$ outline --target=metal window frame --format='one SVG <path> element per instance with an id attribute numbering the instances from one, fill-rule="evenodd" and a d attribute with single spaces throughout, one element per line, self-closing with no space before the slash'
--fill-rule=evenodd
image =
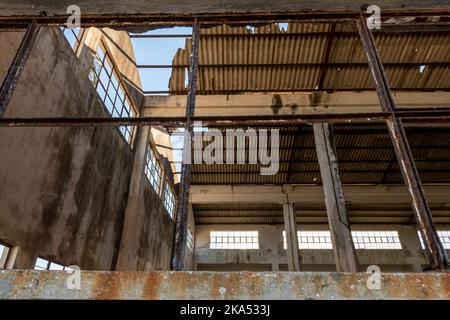
<path id="1" fill-rule="evenodd" d="M 93 62 L 89 71 L 89 78 L 102 102 L 105 109 L 112 118 L 137 118 L 139 114 L 135 107 L 114 61 L 108 51 L 107 46 L 102 39 L 101 39 L 96 51 L 95 52 Z M 135 128 L 128 125 L 124 125 L 117 128 L 121 135 L 128 144 L 132 147 L 135 136 Z M 105 74 L 108 80 L 105 85 L 101 79 L 103 74 Z M 99 92 L 99 84 L 104 94 L 103 98 Z M 96 61 L 99 62 L 99 71 L 96 70 Z M 111 105 L 111 112 L 107 104 L 107 98 Z M 100 57 L 99 50 L 103 53 L 103 58 Z M 94 75 L 95 82 L 92 81 L 91 74 Z M 109 65 L 109 69 L 105 67 Z M 126 117 L 123 116 L 125 113 Z"/>
<path id="2" fill-rule="evenodd" d="M 39 256 L 36 258 L 34 270 L 41 271 L 63 271 L 68 269 L 68 266 L 65 265 L 51 260 L 52 259 L 48 259 L 41 256 Z M 44 269 L 40 268 L 42 267 L 37 267 L 40 269 L 36 269 L 36 264 L 38 259 L 44 260 L 46 263 L 46 268 Z M 56 270 L 50 269 L 52 264 L 54 264 L 62 267 L 62 270 Z"/>
<path id="3" fill-rule="evenodd" d="M 383 112 L 364 117 L 364 121 L 379 120 L 386 122 L 398 160 L 401 164 L 402 174 L 413 204 L 415 216 L 426 243 L 426 253 L 431 270 L 444 270 L 449 268 L 450 262 L 436 232 L 431 213 L 420 180 L 404 129 L 404 124 L 407 120 L 417 123 L 425 119 L 425 123 L 450 123 L 450 111 L 446 110 L 437 114 L 430 108 L 415 117 L 408 118 L 405 114 L 400 115 L 395 106 L 381 61 L 371 33 L 366 24 L 367 13 L 357 10 L 350 12 L 291 13 L 279 14 L 270 13 L 249 15 L 244 19 L 238 14 L 187 15 L 177 19 L 158 16 L 146 16 L 145 20 L 139 15 L 94 16 L 83 20 L 83 26 L 136 25 L 168 25 L 182 25 L 193 24 L 192 46 L 187 97 L 186 116 L 174 121 L 170 119 L 121 119 L 122 122 L 91 118 L 85 119 L 68 118 L 62 119 L 5 119 L 3 116 L 24 66 L 32 48 L 40 25 L 63 25 L 65 17 L 20 17 L 8 22 L 8 18 L 0 19 L 0 27 L 13 28 L 28 28 L 26 34 L 9 70 L 0 90 L 0 126 L 52 126 L 85 125 L 96 126 L 105 124 L 114 126 L 134 123 L 142 125 L 156 124 L 170 126 L 174 124 L 183 126 L 188 130 L 192 130 L 192 124 L 195 119 L 196 76 L 198 67 L 198 51 L 199 25 L 211 23 L 215 24 L 219 21 L 229 23 L 250 23 L 298 20 L 320 22 L 340 22 L 349 21 L 357 24 L 364 51 L 369 59 L 369 69 L 375 81 L 378 95 Z M 175 270 L 183 270 L 187 228 L 187 211 L 191 171 L 191 165 L 183 165 L 180 186 L 174 250 L 171 267 Z M 422 21 L 424 17 L 435 17 L 437 12 L 432 10 L 413 11 L 393 10 L 384 12 L 384 18 L 403 16 L 411 16 L 416 17 L 412 21 L 416 23 Z M 343 116 L 339 115 L 327 115 L 312 120 L 319 122 L 331 122 L 339 118 L 340 122 L 361 118 L 361 114 Z M 440 17 L 445 25 L 449 25 L 450 12 L 440 10 Z M 249 117 L 241 117 L 234 125 L 252 126 Z M 297 125 L 302 117 L 297 117 L 297 122 L 290 122 L 290 125 Z M 426 26 L 434 26 L 436 22 L 427 22 Z M 403 21 L 399 24 L 411 25 L 411 21 L 407 22 Z M 231 119 L 227 117 L 226 122 L 228 126 Z M 412 111 L 407 109 L 406 114 Z M 286 126 L 286 122 L 280 121 Z"/>
<path id="4" fill-rule="evenodd" d="M 165 176 L 163 173 L 163 169 L 161 164 L 159 160 L 156 156 L 156 153 L 149 143 L 148 148 L 146 155 L 146 160 L 144 173 L 153 189 L 155 190 L 158 195 L 161 195 L 161 190 L 163 186 L 163 179 Z M 156 186 L 153 184 L 152 180 L 156 181 L 155 182 Z M 150 173 L 150 178 L 149 176 L 147 173 Z M 152 170 L 153 167 L 156 170 Z"/>
<path id="5" fill-rule="evenodd" d="M 259 231 L 255 230 L 215 230 L 210 232 L 210 236 L 209 249 L 213 250 L 217 249 L 222 250 L 259 250 Z M 239 233 L 250 233 L 256 233 L 256 235 L 240 235 Z M 228 246 L 223 247 L 223 244 L 227 244 Z M 224 237 L 228 241 L 223 241 Z M 237 246 L 232 246 L 236 244 L 240 244 Z M 221 241 L 217 241 L 220 237 Z M 241 244 L 245 244 L 244 246 L 240 246 Z M 219 233 L 217 234 L 213 235 L 213 233 Z M 231 234 L 225 234 L 229 232 Z M 247 240 L 251 238 L 251 241 Z M 229 240 L 233 239 L 233 241 Z"/>

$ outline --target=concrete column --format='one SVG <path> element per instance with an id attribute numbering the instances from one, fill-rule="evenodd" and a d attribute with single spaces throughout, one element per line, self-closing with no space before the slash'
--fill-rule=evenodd
<path id="1" fill-rule="evenodd" d="M 15 248 L 17 248 L 16 255 L 14 260 L 13 269 L 20 269 L 24 270 L 29 269 L 34 269 L 35 263 L 36 263 L 37 255 L 35 251 L 33 250 L 29 250 L 25 247 Z"/>
<path id="2" fill-rule="evenodd" d="M 149 140 L 149 133 L 150 131 L 148 126 L 141 126 L 135 131 L 137 132 L 134 149 L 134 159 L 127 203 L 119 251 L 116 266 L 116 271 L 136 271 L 131 262 L 136 260 L 135 257 L 136 253 L 134 244 L 138 241 L 136 230 L 138 229 L 139 219 L 139 212 L 141 204 L 141 189 L 144 176 L 144 171 Z"/>
<path id="3" fill-rule="evenodd" d="M 288 265 L 289 271 L 300 271 L 300 263 L 298 245 L 298 241 L 296 224 L 293 203 L 284 203 L 283 206 L 284 221 L 286 237 L 287 249 L 287 255 Z"/>
<path id="4" fill-rule="evenodd" d="M 407 263 L 413 266 L 413 272 L 423 272 L 423 266 L 425 266 L 427 262 L 424 253 L 423 249 L 421 247 L 416 227 L 413 225 L 403 225 L 397 229 L 400 237 L 403 249 L 407 251 L 405 255 Z"/>
<path id="5" fill-rule="evenodd" d="M 342 187 L 339 174 L 334 139 L 328 123 L 318 123 L 313 125 L 314 131 L 317 154 L 320 167 L 321 175 L 324 191 L 325 201 L 333 248 L 337 272 L 357 272 L 359 269 L 358 260 L 354 246 Z"/>

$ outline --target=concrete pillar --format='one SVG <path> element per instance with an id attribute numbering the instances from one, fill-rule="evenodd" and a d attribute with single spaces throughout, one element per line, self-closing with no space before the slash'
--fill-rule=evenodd
<path id="1" fill-rule="evenodd" d="M 23 270 L 30 269 L 34 269 L 35 263 L 36 263 L 37 255 L 35 251 L 33 250 L 29 250 L 25 247 L 19 247 L 21 248 L 15 247 L 17 248 L 16 255 L 14 261 L 13 269 L 19 269 Z"/>
<path id="2" fill-rule="evenodd" d="M 416 227 L 413 225 L 405 225 L 398 228 L 399 235 L 402 245 L 404 251 L 406 251 L 405 257 L 408 264 L 412 265 L 414 272 L 423 272 L 423 266 L 425 266 L 427 262 L 424 253 L 423 249 L 421 247 Z"/>
<path id="3" fill-rule="evenodd" d="M 357 272 L 359 269 L 357 256 L 354 246 L 342 187 L 339 174 L 334 139 L 328 123 L 318 123 L 313 125 L 314 131 L 317 154 L 320 167 L 321 175 L 324 191 L 325 201 L 333 248 L 337 272 Z"/>
<path id="4" fill-rule="evenodd" d="M 136 131 L 137 132 L 134 150 L 134 159 L 127 203 L 119 251 L 116 266 L 116 271 L 136 271 L 131 262 L 136 260 L 135 257 L 136 253 L 134 244 L 138 241 L 136 232 L 139 226 L 139 212 L 141 204 L 141 189 L 144 176 L 144 171 L 146 160 L 146 154 L 148 147 L 150 130 L 148 126 L 139 126 Z"/>
<path id="5" fill-rule="evenodd" d="M 288 267 L 289 271 L 300 271 L 300 263 L 298 245 L 298 241 L 296 224 L 293 203 L 284 203 L 283 206 L 284 221 L 286 237 L 287 249 L 287 253 Z"/>

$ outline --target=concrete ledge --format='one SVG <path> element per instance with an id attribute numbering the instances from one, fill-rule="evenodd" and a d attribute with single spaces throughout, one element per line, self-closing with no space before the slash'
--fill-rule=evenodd
<path id="1" fill-rule="evenodd" d="M 283 272 L 266 272 L 262 273 L 242 272 L 102 272 L 85 271 L 80 274 L 80 289 L 68 289 L 67 281 L 71 275 L 63 271 L 0 271 L 0 299 L 190 299 L 194 300 L 199 299 L 450 299 L 450 273 L 393 273 L 381 275 L 381 289 L 367 289 L 368 273 L 319 273 L 303 272 L 299 273 Z"/>

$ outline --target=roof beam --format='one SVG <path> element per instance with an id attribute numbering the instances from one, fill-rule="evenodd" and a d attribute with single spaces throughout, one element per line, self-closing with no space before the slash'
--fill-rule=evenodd
<path id="1" fill-rule="evenodd" d="M 191 185 L 190 194 L 190 203 L 195 204 L 225 204 L 254 203 L 282 203 L 286 201 L 286 195 L 283 191 L 283 185 Z M 355 204 L 410 204 L 410 199 L 405 186 L 391 185 L 343 185 L 343 189 L 346 201 Z M 300 203 L 319 203 L 323 202 L 324 196 L 322 185 L 292 185 L 292 190 L 289 196 L 289 201 Z M 430 203 L 442 204 L 449 203 L 450 185 L 428 185 L 423 187 Z"/>
<path id="2" fill-rule="evenodd" d="M 332 93 L 322 92 L 286 94 L 262 94 L 222 95 L 197 95 L 195 116 L 240 116 L 244 115 L 263 116 L 320 114 L 341 114 L 363 112 L 380 112 L 381 110 L 376 92 L 369 92 L 338 92 Z M 173 95 L 171 96 L 146 96 L 144 100 L 143 109 L 144 116 L 151 117 L 181 117 L 185 115 L 186 95 Z M 415 93 L 411 92 L 405 93 L 393 93 L 398 109 L 413 108 L 441 108 L 450 107 L 450 92 L 437 92 Z"/>
<path id="3" fill-rule="evenodd" d="M 186 2 L 181 2 L 177 0 L 168 0 L 164 1 L 154 0 L 135 0 L 132 4 L 119 0 L 109 0 L 107 6 L 103 0 L 78 0 L 76 4 L 80 6 L 83 15 L 90 16 L 128 14 L 181 14 L 188 15 L 212 13 L 221 14 L 282 13 L 303 12 L 313 14 L 318 10 L 325 12 L 346 12 L 358 10 L 368 2 L 364 0 L 344 0 L 338 1 L 330 0 L 308 1 L 276 0 L 261 0 L 231 1 L 227 2 L 216 0 L 193 0 Z M 13 2 L 6 0 L 1 0 L 2 16 L 37 16 L 45 14 L 48 16 L 67 15 L 67 2 L 63 1 L 26 0 Z M 376 2 L 383 10 L 425 10 L 429 11 L 438 10 L 450 10 L 450 5 L 438 0 L 417 1 L 413 0 L 384 0 Z"/>

